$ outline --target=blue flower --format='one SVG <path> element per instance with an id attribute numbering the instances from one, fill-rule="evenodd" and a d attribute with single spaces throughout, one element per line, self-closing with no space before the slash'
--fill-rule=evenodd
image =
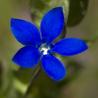
<path id="1" fill-rule="evenodd" d="M 31 23 L 24 20 L 12 18 L 11 21 L 11 29 L 13 34 L 18 41 L 24 45 L 24 47 L 19 50 L 15 55 L 12 60 L 14 62 L 22 67 L 27 68 L 34 68 L 38 64 L 39 60 L 41 61 L 43 70 L 44 70 L 49 77 L 54 80 L 59 81 L 63 79 L 66 75 L 66 69 L 63 63 L 58 59 L 54 56 L 53 57 L 54 52 L 64 56 L 72 56 L 80 53 L 84 51 L 88 48 L 85 42 L 82 40 L 78 38 L 65 38 L 56 43 L 53 43 L 54 39 L 56 39 L 61 33 L 64 27 L 64 16 L 62 7 L 57 7 L 55 8 L 54 8 L 45 14 L 41 22 L 40 27 L 40 32 L 38 29 L 35 25 Z"/>

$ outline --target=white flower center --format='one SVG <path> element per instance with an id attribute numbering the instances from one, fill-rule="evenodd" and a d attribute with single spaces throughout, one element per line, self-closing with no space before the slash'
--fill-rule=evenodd
<path id="1" fill-rule="evenodd" d="M 42 44 L 39 49 L 40 51 L 40 53 L 41 51 L 43 55 L 47 55 L 49 50 L 50 50 L 50 47 L 45 44 Z"/>

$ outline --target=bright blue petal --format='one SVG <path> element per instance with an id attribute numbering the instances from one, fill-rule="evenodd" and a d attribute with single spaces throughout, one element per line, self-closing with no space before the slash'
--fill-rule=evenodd
<path id="1" fill-rule="evenodd" d="M 46 73 L 50 78 L 54 80 L 59 81 L 63 79 L 64 79 L 64 78 L 66 74 L 66 70 L 64 66 L 58 59 L 51 55 L 44 55 L 42 59 L 42 67 Z"/>
<path id="2" fill-rule="evenodd" d="M 35 67 L 35 66 L 38 62 L 40 58 L 40 54 L 37 48 L 35 48 L 31 46 L 28 46 L 21 48 L 15 55 L 12 60 L 14 60 L 12 61 L 22 67 L 27 68 Z"/>
<path id="3" fill-rule="evenodd" d="M 62 32 L 64 25 L 64 18 L 63 11 L 62 7 L 58 7 L 54 8 L 47 13 L 45 15 L 42 20 L 41 25 L 41 29 L 43 41 L 47 42 L 48 43 L 49 43 L 55 39 L 59 34 L 60 36 L 61 31 Z"/>
<path id="4" fill-rule="evenodd" d="M 40 38 L 40 34 L 36 26 L 33 24 L 24 20 L 18 19 L 16 19 L 12 18 L 11 21 L 11 29 L 13 34 L 19 42 L 20 42 L 25 45 L 35 45 L 33 46 L 38 45 L 39 45 L 41 40 Z"/>
<path id="5" fill-rule="evenodd" d="M 78 38 L 66 38 L 60 41 L 55 44 L 51 51 L 54 52 L 56 52 L 62 55 L 66 56 L 70 56 L 75 55 L 84 51 L 88 48 L 87 44 L 82 40 Z"/>

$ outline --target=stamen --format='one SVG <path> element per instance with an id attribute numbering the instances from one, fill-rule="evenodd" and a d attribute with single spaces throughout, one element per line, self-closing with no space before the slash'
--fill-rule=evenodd
<path id="1" fill-rule="evenodd" d="M 40 51 L 40 53 L 41 51 L 43 55 L 47 55 L 49 50 L 50 50 L 50 47 L 45 44 L 42 44 L 39 49 Z"/>

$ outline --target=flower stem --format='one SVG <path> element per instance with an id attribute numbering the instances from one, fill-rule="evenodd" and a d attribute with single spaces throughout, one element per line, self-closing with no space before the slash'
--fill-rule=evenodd
<path id="1" fill-rule="evenodd" d="M 32 72 L 32 77 L 29 84 L 27 89 L 23 97 L 23 98 L 27 98 L 28 95 L 31 90 L 33 85 L 33 81 L 36 79 L 39 74 L 41 70 L 40 66 L 36 68 L 35 71 Z"/>

